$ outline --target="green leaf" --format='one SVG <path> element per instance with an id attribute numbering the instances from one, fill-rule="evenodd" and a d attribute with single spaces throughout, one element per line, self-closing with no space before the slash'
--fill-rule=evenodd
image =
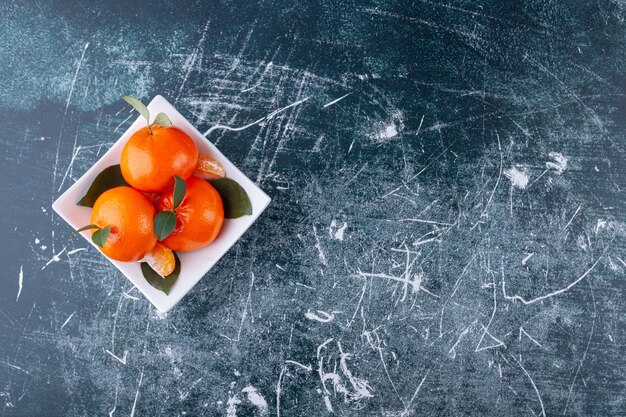
<path id="1" fill-rule="evenodd" d="M 97 231 L 92 234 L 92 240 L 94 243 L 102 248 L 105 244 L 107 239 L 108 239 L 110 232 L 110 226 L 107 226 Z"/>
<path id="2" fill-rule="evenodd" d="M 136 109 L 146 120 L 149 125 L 150 114 L 148 109 L 142 102 L 135 98 L 130 96 L 122 96 L 121 98 L 124 100 Z"/>
<path id="3" fill-rule="evenodd" d="M 100 229 L 100 227 L 96 225 L 91 224 L 78 229 L 72 233 L 71 233 L 69 237 L 72 237 L 81 232 L 86 230 L 93 229 Z"/>
<path id="4" fill-rule="evenodd" d="M 165 113 L 161 112 L 156 115 L 156 116 L 153 123 L 154 124 L 160 125 L 166 127 L 171 127 L 172 123 L 169 118 Z"/>
<path id="5" fill-rule="evenodd" d="M 217 190 L 221 197 L 224 207 L 225 218 L 233 219 L 252 214 L 252 206 L 249 198 L 245 190 L 235 181 L 229 178 L 221 178 L 210 182 Z"/>
<path id="6" fill-rule="evenodd" d="M 186 193 L 186 184 L 184 180 L 178 176 L 174 176 L 175 182 L 173 194 L 173 210 L 175 210 L 181 203 Z"/>
<path id="7" fill-rule="evenodd" d="M 157 289 L 164 292 L 167 295 L 169 295 L 171 289 L 177 280 L 179 276 L 181 268 L 181 263 L 175 251 L 174 253 L 175 261 L 175 267 L 172 273 L 165 277 L 160 276 L 157 272 L 152 269 L 147 262 L 142 262 L 140 266 L 141 266 L 142 273 L 147 282 L 152 286 Z"/>
<path id="8" fill-rule="evenodd" d="M 158 239 L 160 241 L 164 239 L 172 233 L 175 227 L 176 223 L 176 215 L 171 211 L 161 211 L 155 216 L 154 221 L 154 229 Z"/>
<path id="9" fill-rule="evenodd" d="M 120 186 L 129 186 L 122 175 L 120 165 L 119 165 L 114 165 L 107 168 L 97 175 L 85 195 L 77 203 L 78 206 L 92 207 L 99 196 L 107 190 Z"/>

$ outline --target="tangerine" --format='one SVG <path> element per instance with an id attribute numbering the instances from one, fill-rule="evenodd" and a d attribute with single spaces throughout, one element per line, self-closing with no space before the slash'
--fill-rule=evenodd
<path id="1" fill-rule="evenodd" d="M 174 127 L 166 127 L 154 124 L 136 131 L 129 139 L 122 150 L 120 165 L 123 177 L 133 188 L 145 192 L 164 192 L 173 186 L 175 175 L 185 179 L 192 175 L 198 162 L 198 150 L 194 141 L 185 133 Z"/>
<path id="2" fill-rule="evenodd" d="M 101 249 L 106 256 L 115 260 L 127 262 L 141 259 L 152 250 L 157 242 L 157 238 L 154 230 L 153 223 L 156 211 L 151 202 L 140 192 L 130 187 L 120 186 L 106 191 L 99 196 L 93 207 L 91 215 L 91 223 L 101 228 L 110 227 L 110 233 L 104 245 Z"/>
<path id="3" fill-rule="evenodd" d="M 173 232 L 161 242 L 173 251 L 192 251 L 206 246 L 215 240 L 222 226 L 224 218 L 224 210 L 221 198 L 216 189 L 206 181 L 195 176 L 191 176 L 186 181 L 186 193 L 181 203 L 175 210 L 176 218 L 176 225 Z M 155 199 L 155 205 L 158 211 L 172 211 L 173 205 L 173 190 L 158 195 Z"/>

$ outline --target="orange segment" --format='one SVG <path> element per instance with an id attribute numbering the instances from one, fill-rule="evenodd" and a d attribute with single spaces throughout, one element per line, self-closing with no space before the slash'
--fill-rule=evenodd
<path id="1" fill-rule="evenodd" d="M 213 158 L 207 155 L 200 155 L 195 169 L 194 174 L 195 175 L 201 178 L 211 180 L 222 178 L 226 176 L 226 172 L 220 163 Z"/>
<path id="2" fill-rule="evenodd" d="M 163 277 L 170 275 L 174 271 L 175 265 L 175 259 L 173 251 L 171 250 L 161 243 L 157 243 L 151 251 L 144 257 L 143 261 L 147 262 L 153 270 Z"/>

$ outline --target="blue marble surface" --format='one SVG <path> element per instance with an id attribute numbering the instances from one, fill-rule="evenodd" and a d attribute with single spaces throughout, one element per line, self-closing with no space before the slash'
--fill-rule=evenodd
<path id="1" fill-rule="evenodd" d="M 625 103 L 626 7 L 622 1 L 345 1 L 265 1 L 232 2 L 110 1 L 106 5 L 79 1 L 5 2 L 0 6 L 1 211 L 0 372 L 0 416 L 323 416 L 626 416 L 626 390 Z M 119 98 L 124 93 L 148 100 L 158 93 L 166 97 L 202 132 L 217 124 L 240 127 L 265 117 L 264 121 L 239 131 L 215 130 L 207 138 L 273 198 L 272 204 L 242 239 L 171 313 L 161 314 L 99 253 L 80 239 L 66 239 L 71 230 L 51 209 L 51 203 L 101 156 L 136 117 Z"/>

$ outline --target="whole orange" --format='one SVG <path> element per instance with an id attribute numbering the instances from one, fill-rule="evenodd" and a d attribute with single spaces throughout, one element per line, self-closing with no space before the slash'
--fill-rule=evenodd
<path id="1" fill-rule="evenodd" d="M 106 191 L 99 196 L 93 207 L 91 215 L 91 223 L 102 228 L 110 226 L 110 233 L 104 245 L 101 249 L 105 255 L 112 259 L 120 261 L 135 261 L 143 258 L 158 243 L 153 224 L 156 211 L 151 202 L 140 192 L 130 187 L 120 186 Z"/>
<path id="2" fill-rule="evenodd" d="M 120 164 L 123 177 L 132 187 L 144 192 L 164 192 L 173 186 L 175 174 L 185 180 L 193 173 L 198 161 L 198 149 L 193 140 L 186 134 L 177 128 L 153 125 L 149 128 L 144 127 L 133 134 L 126 143 L 122 151 Z"/>
<path id="3" fill-rule="evenodd" d="M 174 231 L 161 242 L 173 251 L 190 251 L 198 249 L 207 245 L 214 241 L 220 231 L 224 218 L 224 210 L 221 198 L 216 189 L 206 181 L 195 176 L 191 176 L 186 181 L 186 193 L 181 203 L 176 209 L 176 225 Z M 173 190 L 158 195 L 155 200 L 155 205 L 158 211 L 171 210 L 173 205 Z"/>

